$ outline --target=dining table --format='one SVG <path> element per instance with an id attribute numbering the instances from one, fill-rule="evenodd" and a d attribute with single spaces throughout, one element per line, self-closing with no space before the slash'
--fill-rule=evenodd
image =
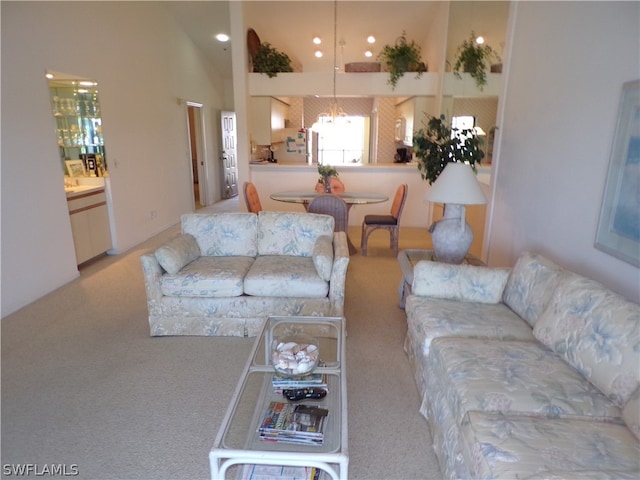
<path id="1" fill-rule="evenodd" d="M 347 205 L 348 214 L 352 206 L 357 205 L 363 205 L 381 203 L 389 200 L 389 197 L 383 194 L 372 192 L 356 192 L 351 191 L 333 194 L 343 199 Z M 306 209 L 311 201 L 318 196 L 326 194 L 310 190 L 296 191 L 292 190 L 273 193 L 269 196 L 273 200 L 282 202 L 302 204 Z M 349 237 L 348 232 L 344 232 L 347 233 L 347 240 L 350 254 L 356 253 L 357 249 Z"/>

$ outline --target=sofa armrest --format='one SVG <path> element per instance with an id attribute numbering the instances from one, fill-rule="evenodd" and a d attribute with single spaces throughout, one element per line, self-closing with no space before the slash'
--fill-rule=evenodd
<path id="1" fill-rule="evenodd" d="M 148 307 L 149 315 L 152 315 L 154 311 L 158 310 L 158 304 L 162 296 L 160 281 L 164 271 L 153 253 L 142 254 L 140 258 L 141 261 Z"/>
<path id="2" fill-rule="evenodd" d="M 347 268 L 350 260 L 346 232 L 334 232 L 333 237 L 334 258 L 330 281 L 329 292 L 329 298 L 331 302 L 331 315 L 342 317 L 344 314 L 344 304 L 346 280 Z"/>
<path id="3" fill-rule="evenodd" d="M 455 265 L 424 260 L 417 263 L 414 268 L 412 290 L 414 295 L 445 299 L 492 304 L 500 303 L 510 270 L 468 265 Z"/>

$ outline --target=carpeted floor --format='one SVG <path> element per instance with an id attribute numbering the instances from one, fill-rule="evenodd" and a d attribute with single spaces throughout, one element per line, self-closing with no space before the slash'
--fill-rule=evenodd
<path id="1" fill-rule="evenodd" d="M 139 256 L 180 231 L 176 225 L 121 256 L 106 256 L 82 268 L 79 278 L 1 321 L 2 410 L 1 443 L 2 476 L 9 478 L 10 466 L 31 465 L 35 469 L 62 464 L 70 472 L 77 468 L 79 479 L 209 479 L 208 454 L 254 339 L 211 337 L 149 337 L 145 297 Z M 369 256 L 353 255 L 349 266 L 346 296 L 350 479 L 438 479 L 441 475 L 433 453 L 427 423 L 418 412 L 420 402 L 407 358 L 402 348 L 406 327 L 404 312 L 397 307 L 397 288 L 401 275 L 395 258 L 388 246 L 388 234 L 382 231 L 371 234 Z M 429 240 L 424 229 L 405 228 L 400 234 L 400 248 L 427 248 Z M 236 210 L 237 198 L 206 208 L 199 212 Z M 349 234 L 359 246 L 359 228 L 352 227 Z"/>

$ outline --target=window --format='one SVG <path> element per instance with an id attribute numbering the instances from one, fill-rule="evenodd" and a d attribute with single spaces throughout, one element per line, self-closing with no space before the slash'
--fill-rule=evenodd
<path id="1" fill-rule="evenodd" d="M 337 117 L 335 120 L 328 116 L 321 116 L 313 127 L 318 133 L 318 162 L 324 165 L 340 165 L 368 163 L 369 117 L 359 116 L 353 116 Z"/>

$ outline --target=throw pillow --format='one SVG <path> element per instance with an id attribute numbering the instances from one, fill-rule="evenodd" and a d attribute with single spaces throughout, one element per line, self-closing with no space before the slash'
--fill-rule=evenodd
<path id="1" fill-rule="evenodd" d="M 415 295 L 462 301 L 490 304 L 500 303 L 510 270 L 467 265 L 456 265 L 430 261 L 419 261 L 414 268 L 414 276 L 412 291 Z"/>
<path id="2" fill-rule="evenodd" d="M 329 281 L 331 277 L 333 262 L 334 259 L 332 237 L 325 235 L 323 235 L 318 237 L 314 245 L 312 256 L 314 265 L 319 276 L 325 281 Z"/>
<path id="3" fill-rule="evenodd" d="M 175 274 L 188 264 L 200 256 L 200 249 L 194 237 L 189 234 L 182 234 L 168 242 L 155 251 L 155 256 L 162 268 L 170 274 Z"/>

